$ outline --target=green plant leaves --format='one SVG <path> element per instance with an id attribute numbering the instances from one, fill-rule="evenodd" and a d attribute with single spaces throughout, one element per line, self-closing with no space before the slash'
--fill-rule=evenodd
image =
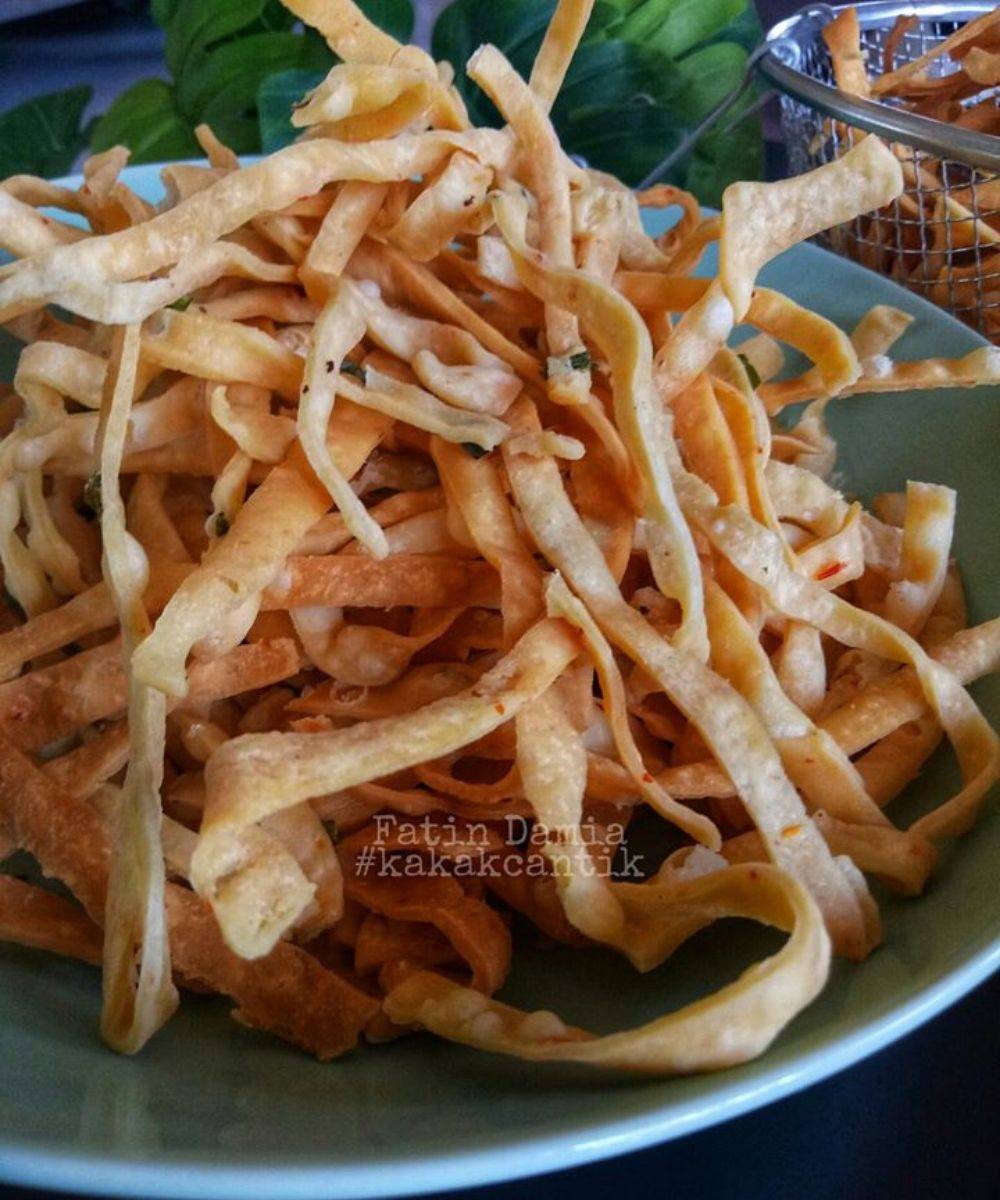
<path id="1" fill-rule="evenodd" d="M 208 55 L 201 71 L 179 83 L 177 87 L 178 106 L 186 113 L 213 125 L 228 116 L 254 113 L 260 83 L 271 74 L 296 69 L 326 72 L 332 64 L 332 58 L 324 43 L 318 39 L 287 32 L 267 32 L 253 34 L 224 44 Z"/>
<path id="2" fill-rule="evenodd" d="M 277 0 L 153 0 L 152 15 L 166 29 L 165 56 L 173 81 L 144 80 L 119 96 L 95 126 L 92 145 L 97 150 L 120 142 L 129 146 L 134 163 L 200 155 L 193 129 L 202 122 L 210 124 L 217 135 L 240 154 L 260 150 L 260 128 L 257 111 L 258 93 L 266 77 L 291 70 L 327 71 L 335 60 L 324 41 L 311 30 L 293 32 L 295 17 Z"/>
<path id="3" fill-rule="evenodd" d="M 165 80 L 150 79 L 141 81 L 123 92 L 96 123 L 91 135 L 91 147 L 97 152 L 122 143 L 130 148 L 132 161 L 138 163 L 192 157 L 202 154 L 191 127 L 176 108 L 174 91 Z"/>
<path id="4" fill-rule="evenodd" d="M 760 39 L 760 26 L 748 0 L 597 0 L 587 29 L 553 109 L 553 120 L 566 149 L 634 184 L 644 177 L 718 101 L 741 82 L 749 49 Z M 312 29 L 303 30 L 279 0 L 151 0 L 152 14 L 166 30 L 165 53 L 172 80 L 144 80 L 125 91 L 93 126 L 91 144 L 99 150 L 120 142 L 129 146 L 137 163 L 199 154 L 193 128 L 204 120 L 237 152 L 271 151 L 292 141 L 291 104 L 319 82 L 336 60 L 324 41 Z M 500 117 L 488 99 L 464 74 L 464 64 L 482 42 L 494 42 L 527 77 L 557 0 L 455 0 L 441 14 L 433 31 L 432 52 L 456 66 L 456 80 L 475 124 L 500 124 Z M 52 174 L 68 171 L 86 136 L 81 124 L 89 89 L 75 88 L 33 101 L 0 117 L 0 170 Z M 705 202 L 718 203 L 723 187 L 734 178 L 758 176 L 763 162 L 759 120 L 754 114 L 725 132 L 709 131 L 686 162 L 672 170 L 669 181 L 691 188 Z M 414 18 L 412 0 L 358 0 L 366 15 L 401 42 L 410 39 Z"/>
<path id="5" fill-rule="evenodd" d="M 51 177 L 69 172 L 76 156 L 85 144 L 86 134 L 83 124 L 83 115 L 93 91 L 87 86 L 78 86 L 38 97 L 0 114 L 0 179 L 19 172 Z"/>
<path id="6" fill-rule="evenodd" d="M 608 107 L 634 104 L 640 106 L 676 104 L 683 98 L 679 95 L 686 81 L 677 65 L 645 46 L 619 41 L 609 41 L 580 45 L 553 109 L 553 118 L 557 126 L 580 110 L 593 111 Z"/>
<path id="7" fill-rule="evenodd" d="M 706 203 L 720 208 L 722 193 L 729 184 L 742 179 L 757 179 L 762 177 L 764 164 L 764 145 L 761 133 L 759 115 L 755 114 L 739 123 L 730 124 L 737 120 L 736 110 L 702 138 L 694 152 L 684 174 L 684 185 Z M 751 93 L 739 108 L 745 109 L 752 103 L 754 98 Z"/>
<path id="8" fill-rule="evenodd" d="M 721 33 L 732 20 L 747 9 L 745 0 L 674 0 L 669 3 L 646 2 L 638 5 L 618 24 L 614 26 L 612 36 L 654 49 L 675 60 L 697 45 Z"/>
<path id="9" fill-rule="evenodd" d="M 491 43 L 501 48 L 517 70 L 527 75 L 555 7 L 555 0 L 507 0 L 503 3 L 484 3 L 480 0 L 455 0 L 440 15 L 433 29 L 431 50 L 435 59 L 449 61 L 456 70 L 456 83 L 469 109 L 470 116 L 475 124 L 499 125 L 500 120 L 492 104 L 464 73 L 465 64 L 480 44 Z"/>
<path id="10" fill-rule="evenodd" d="M 306 80 L 301 90 L 315 85 L 336 61 L 325 41 L 312 30 L 298 27 L 294 16 L 277 0 L 152 0 L 152 15 L 166 29 L 165 55 L 173 83 L 150 79 L 134 86 L 116 100 L 95 129 L 95 148 L 121 141 L 132 148 L 134 162 L 199 154 L 193 130 L 201 122 L 209 123 L 217 135 L 238 153 L 251 153 L 289 142 L 293 135 L 288 119 L 290 104 L 280 113 L 281 98 L 289 94 L 289 80 Z M 360 0 L 360 6 L 373 21 L 404 42 L 412 32 L 414 18 L 411 0 Z M 257 108 L 262 95 L 267 106 L 266 116 Z"/>
<path id="11" fill-rule="evenodd" d="M 186 75 L 197 71 L 213 48 L 237 35 L 280 29 L 290 29 L 295 18 L 275 0 L 178 0 L 166 24 L 165 54 L 168 66 L 179 86 L 184 84 Z"/>
<path id="12" fill-rule="evenodd" d="M 565 148 L 633 184 L 643 178 L 720 99 L 741 83 L 748 50 L 760 38 L 760 26 L 746 0 L 598 0 L 551 116 Z M 481 42 L 495 43 L 523 75 L 527 75 L 555 6 L 554 0 L 512 0 L 487 5 L 480 0 L 456 0 L 442 13 L 433 31 L 433 56 L 450 60 L 457 70 L 456 80 L 475 122 L 497 124 L 500 120 L 490 101 L 464 76 L 463 65 Z M 762 160 L 759 120 L 747 119 L 730 138 L 704 138 L 692 156 L 673 171 L 669 181 L 692 188 L 707 203 L 718 203 L 725 179 L 759 176 Z"/>
<path id="13" fill-rule="evenodd" d="M 411 0 L 358 0 L 359 6 L 371 21 L 402 43 L 408 43 L 412 35 L 414 26 L 414 9 Z"/>
<path id="14" fill-rule="evenodd" d="M 172 17 L 181 0 L 150 0 L 150 11 L 154 21 L 162 27 L 165 27 Z"/>

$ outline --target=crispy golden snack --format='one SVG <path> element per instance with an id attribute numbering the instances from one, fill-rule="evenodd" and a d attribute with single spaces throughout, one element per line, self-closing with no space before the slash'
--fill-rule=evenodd
<path id="1" fill-rule="evenodd" d="M 991 311 L 995 302 L 996 247 L 1000 241 L 995 181 L 986 173 L 953 162 L 941 161 L 905 143 L 892 145 L 908 189 L 894 202 L 831 233 L 833 246 L 947 308 L 995 341 L 998 327 Z M 996 9 L 969 20 L 923 53 L 896 67 L 897 51 L 912 32 L 923 46 L 920 14 L 900 13 L 878 52 L 865 46 L 856 9 L 847 6 L 823 28 L 822 35 L 830 54 L 836 86 L 849 95 L 886 102 L 945 124 L 997 135 L 1000 127 L 993 89 L 1000 80 L 997 30 L 1000 18 Z M 839 155 L 866 134 L 839 122 L 825 121 L 810 152 L 822 145 Z M 878 390 L 874 377 L 858 381 L 862 391 Z"/>
<path id="2" fill-rule="evenodd" d="M 379 1006 L 376 1001 L 329 970 L 300 948 L 283 943 L 258 965 L 244 962 L 225 946 L 209 909 L 188 891 L 168 883 L 165 898 L 174 966 L 182 980 L 228 995 L 237 1004 L 233 1015 L 244 1024 L 274 1032 L 323 1058 L 336 1056 L 355 1044 L 359 1031 Z M 44 778 L 22 753 L 0 738 L 0 821 L 12 828 L 15 840 L 33 853 L 46 873 L 69 886 L 96 924 L 103 922 L 110 853 L 108 832 L 89 803 L 68 797 Z"/>
<path id="3" fill-rule="evenodd" d="M 105 1040 L 133 1053 L 165 1022 L 183 985 L 230 997 L 235 1017 L 326 1058 L 418 1028 L 494 1052 L 659 1073 L 721 1068 L 759 1054 L 824 986 L 832 953 L 861 960 L 882 937 L 869 878 L 914 897 L 927 885 L 942 841 L 970 828 L 1000 767 L 1000 745 L 964 687 L 1000 664 L 1000 623 L 968 624 L 952 551 L 956 495 L 941 484 L 914 482 L 865 510 L 834 487 L 837 448 L 825 415 L 840 395 L 996 381 L 996 352 L 901 363 L 890 352 L 911 318 L 880 305 L 848 333 L 756 280 L 767 261 L 804 238 L 894 201 L 915 167 L 872 137 L 810 176 L 728 188 L 721 217 L 702 217 L 695 198 L 666 187 L 636 198 L 614 178 L 578 167 L 560 148 L 549 114 L 593 4 L 559 0 L 528 80 L 490 45 L 467 65 L 508 123 L 501 131 L 472 129 L 448 67 L 380 32 L 351 0 L 291 0 L 289 8 L 324 35 L 341 60 L 293 114 L 299 142 L 247 167 L 205 127 L 197 131 L 209 164 L 168 167 L 166 201 L 155 210 L 126 187 L 120 149 L 90 159 L 79 191 L 20 176 L 0 186 L 0 241 L 17 259 L 0 270 L 0 319 L 24 344 L 12 387 L 0 399 L 0 563 L 12 608 L 0 625 L 0 846 L 27 851 L 80 905 L 0 876 L 0 938 L 103 962 Z M 581 955 L 603 943 L 646 972 L 716 919 L 748 917 L 786 932 L 783 948 L 716 993 L 638 1028 L 603 1037 L 492 1000 L 512 966 L 514 912 Z M 958 753 L 964 786 L 906 829 L 894 824 L 893 800 L 945 736 Z M 626 882 L 611 867 L 639 809 L 672 826 L 680 848 Z M 851 14 L 828 31 L 840 82 L 859 91 L 867 85 Z M 951 45 L 970 81 L 993 78 L 993 25 Z M 682 212 L 674 229 L 655 241 L 642 228 L 639 201 Z M 930 104 L 955 101 L 917 69 L 894 74 Z M 963 247 L 981 230 L 961 195 L 947 209 Z M 710 242 L 719 242 L 719 275 L 692 275 Z M 780 378 L 788 347 L 812 364 L 796 378 Z M 773 415 L 803 399 L 809 406 L 792 429 Z M 86 228 L 41 214 L 43 206 L 86 220 Z M 753 339 L 729 346 L 736 324 L 753 326 Z"/>

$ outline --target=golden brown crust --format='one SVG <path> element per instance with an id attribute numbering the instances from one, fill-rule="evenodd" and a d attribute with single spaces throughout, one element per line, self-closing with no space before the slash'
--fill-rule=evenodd
<path id="1" fill-rule="evenodd" d="M 254 961 L 241 960 L 225 946 L 209 907 L 188 890 L 168 884 L 166 898 L 173 963 L 179 977 L 228 996 L 235 1002 L 234 1017 L 246 1025 L 272 1032 L 327 1060 L 354 1046 L 362 1028 L 379 1009 L 379 1002 L 331 972 L 301 948 L 281 942 L 264 958 Z M 109 844 L 106 830 L 96 812 L 84 801 L 70 797 L 49 780 L 8 740 L 0 735 L 0 818 L 11 825 L 16 843 L 33 854 L 47 875 L 57 878 L 74 892 L 95 922 L 103 918 L 109 863 Z"/>
<path id="2" fill-rule="evenodd" d="M 102 931 L 74 902 L 11 876 L 0 875 L 0 941 L 8 941 L 77 958 L 95 965 L 100 964 L 102 951 Z"/>

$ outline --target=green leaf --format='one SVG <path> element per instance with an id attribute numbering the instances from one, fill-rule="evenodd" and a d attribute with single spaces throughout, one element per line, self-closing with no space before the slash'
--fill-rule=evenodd
<path id="1" fill-rule="evenodd" d="M 757 14 L 752 4 L 748 4 L 739 15 L 726 26 L 713 40 L 726 40 L 735 42 L 743 47 L 748 53 L 753 50 L 762 39 L 763 31 Z"/>
<path id="2" fill-rule="evenodd" d="M 749 49 L 760 37 L 759 23 L 746 0 L 598 0 L 551 116 L 565 148 L 632 184 L 642 179 L 721 98 L 740 83 Z M 433 56 L 449 60 L 456 68 L 456 80 L 475 123 L 499 125 L 500 117 L 485 95 L 464 76 L 463 65 L 482 42 L 497 44 L 521 75 L 527 77 L 555 5 L 554 0 L 511 0 L 491 4 L 478 0 L 456 0 L 443 11 L 432 33 Z M 705 138 L 688 160 L 675 166 L 669 181 L 692 188 L 705 202 L 717 201 L 722 190 L 734 177 L 759 177 L 763 161 L 759 120 L 747 120 L 727 138 Z"/>
<path id="3" fill-rule="evenodd" d="M 178 110 L 173 88 L 163 80 L 149 79 L 138 82 L 117 97 L 110 107 L 96 123 L 91 134 L 91 147 L 97 152 L 118 144 L 126 145 L 132 152 L 132 161 L 136 163 L 176 159 L 201 155 L 201 151 L 191 129 Z"/>
<path id="4" fill-rule="evenodd" d="M 271 75 L 264 79 L 259 88 L 257 98 L 260 143 L 262 152 L 270 153 L 291 143 L 299 132 L 291 124 L 290 118 L 292 107 L 304 94 L 318 85 L 324 77 L 324 73 L 293 69 Z"/>
<path id="5" fill-rule="evenodd" d="M 580 46 L 571 64 L 564 84 L 553 108 L 553 120 L 558 127 L 580 109 L 592 110 L 636 102 L 673 103 L 687 80 L 678 67 L 658 53 L 640 45 L 618 41 L 608 41 Z"/>
<path id="6" fill-rule="evenodd" d="M 260 138 L 259 123 L 256 112 L 251 113 L 228 114 L 215 118 L 211 123 L 212 130 L 220 140 L 238 154 L 256 154 L 260 152 Z"/>
<path id="7" fill-rule="evenodd" d="M 456 83 L 467 104 L 474 123 L 496 125 L 500 123 L 496 110 L 480 90 L 469 81 L 464 71 L 465 64 L 480 44 L 488 42 L 499 47 L 522 74 L 527 76 L 555 6 L 555 0 L 505 0 L 501 3 L 481 0 L 456 0 L 443 11 L 435 24 L 432 35 L 432 52 L 435 59 L 449 61 L 456 70 Z"/>
<path id="8" fill-rule="evenodd" d="M 618 22 L 623 20 L 637 8 L 646 3 L 648 0 L 602 0 L 603 7 L 614 11 L 614 22 Z"/>
<path id="9" fill-rule="evenodd" d="M 161 26 L 165 28 L 172 19 L 179 5 L 180 0 L 151 0 L 150 7 L 150 11 L 154 21 Z"/>
<path id="10" fill-rule="evenodd" d="M 683 131 L 672 112 L 666 106 L 644 103 L 634 103 L 591 110 L 579 110 L 564 120 L 560 131 L 566 150 L 583 156 L 589 163 L 615 175 L 630 185 L 634 185 L 653 169 L 680 141 Z M 671 182 L 681 182 L 678 174 L 670 178 Z"/>
<path id="11" fill-rule="evenodd" d="M 288 29 L 295 19 L 287 12 L 287 19 L 282 18 L 283 9 L 272 0 L 177 0 L 168 22 L 165 53 L 168 66 L 178 83 L 182 83 L 186 74 L 199 68 L 201 56 L 214 46 L 254 26 L 263 29 L 279 28 L 281 23 Z"/>
<path id="12" fill-rule="evenodd" d="M 676 115 L 682 123 L 693 125 L 702 118 L 727 95 L 740 85 L 746 68 L 747 54 L 741 45 L 729 42 L 717 42 L 705 46 L 689 54 L 676 65 L 682 79 L 682 86 L 673 98 Z"/>
<path id="13" fill-rule="evenodd" d="M 659 50 L 673 58 L 678 58 L 692 48 L 723 31 L 729 23 L 746 9 L 746 0 L 646 0 L 634 7 L 631 13 L 613 30 L 616 37 Z"/>
<path id="14" fill-rule="evenodd" d="M 685 187 L 694 192 L 705 203 L 719 208 L 723 191 L 729 184 L 742 179 L 756 179 L 762 177 L 764 151 L 760 114 L 755 113 L 736 123 L 739 112 L 744 111 L 754 102 L 752 92 L 715 128 L 707 133 L 697 146 L 687 167 L 683 182 Z"/>
<path id="15" fill-rule="evenodd" d="M 359 6 L 368 18 L 401 43 L 408 43 L 413 33 L 414 21 L 414 11 L 411 0 L 358 0 Z"/>
<path id="16" fill-rule="evenodd" d="M 529 64 L 541 41 L 555 8 L 555 0 L 508 0 L 504 3 L 483 4 L 481 0 L 455 0 L 442 13 L 435 24 L 432 35 L 432 52 L 435 58 L 449 60 L 458 72 L 462 71 L 468 59 L 480 44 L 488 42 L 498 46 L 513 62 L 527 47 Z"/>
<path id="17" fill-rule="evenodd" d="M 19 173 L 28 173 L 48 177 L 58 176 L 69 171 L 77 154 L 85 146 L 85 133 L 82 123 L 83 114 L 92 94 L 90 86 L 79 86 L 34 98 L 0 114 L 0 178 Z"/>
<path id="18" fill-rule="evenodd" d="M 266 77 L 277 72 L 292 69 L 328 69 L 332 64 L 330 53 L 322 43 L 289 32 L 265 32 L 252 34 L 223 44 L 202 57 L 201 68 L 196 72 L 187 70 L 177 85 L 177 104 L 193 123 L 203 120 L 210 123 L 223 117 L 235 115 L 254 115 L 259 87 Z"/>

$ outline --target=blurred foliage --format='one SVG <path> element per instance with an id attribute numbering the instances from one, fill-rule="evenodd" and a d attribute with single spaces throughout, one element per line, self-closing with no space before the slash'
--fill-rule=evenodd
<path id="1" fill-rule="evenodd" d="M 90 127 L 82 122 L 90 89 L 76 88 L 37 98 L 0 116 L 0 174 L 28 171 L 48 176 L 64 173 L 87 142 L 96 151 L 121 143 L 131 148 L 133 163 L 198 156 L 194 128 L 204 121 L 237 153 L 271 152 L 295 137 L 289 118 L 292 103 L 319 82 L 337 59 L 314 30 L 303 30 L 278 0 L 151 0 L 153 17 L 165 30 L 165 56 L 171 79 L 146 79 L 128 87 Z M 551 115 L 566 150 L 631 183 L 637 182 L 743 77 L 749 49 L 760 39 L 760 26 L 748 0 L 599 0 Z M 461 67 L 482 42 L 492 42 L 527 76 L 555 6 L 555 0 L 455 0 L 441 14 L 433 31 L 432 52 L 456 66 L 456 82 L 476 123 L 498 125 L 501 119 L 489 100 L 466 77 Z M 668 180 L 689 188 L 707 203 L 718 203 L 725 186 L 734 179 L 760 177 L 763 153 L 759 118 L 754 113 L 704 137 L 692 155 L 674 168 Z M 358 0 L 368 16 L 400 40 L 407 41 L 414 27 L 411 0 Z"/>
<path id="2" fill-rule="evenodd" d="M 35 98 L 0 114 L 0 179 L 22 172 L 50 177 L 66 173 L 87 141 L 87 131 L 82 117 L 93 92 L 89 86 L 78 86 Z"/>

